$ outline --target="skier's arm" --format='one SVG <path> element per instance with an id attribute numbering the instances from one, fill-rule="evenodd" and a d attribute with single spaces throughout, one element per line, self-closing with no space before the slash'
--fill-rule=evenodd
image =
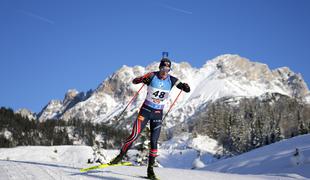
<path id="1" fill-rule="evenodd" d="M 151 72 L 149 73 L 148 73 L 143 76 L 137 77 L 134 79 L 133 78 L 133 82 L 132 80 L 133 84 L 137 84 L 142 83 L 149 85 L 151 81 L 151 78 L 155 75 L 153 74 L 155 73 Z"/>
<path id="2" fill-rule="evenodd" d="M 174 86 L 175 84 L 177 88 L 182 90 L 188 93 L 189 91 L 190 93 L 190 88 L 188 84 L 187 83 L 183 83 L 179 80 L 176 78 L 172 76 L 171 75 L 171 79 Z"/>

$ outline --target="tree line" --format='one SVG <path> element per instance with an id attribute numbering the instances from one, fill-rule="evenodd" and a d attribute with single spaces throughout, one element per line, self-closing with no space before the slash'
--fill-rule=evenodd
<path id="1" fill-rule="evenodd" d="M 33 145 L 42 145 L 46 146 L 55 145 L 62 145 L 83 144 L 92 146 L 96 143 L 96 137 L 101 137 L 100 146 L 104 148 L 118 148 L 121 144 L 122 139 L 128 135 L 127 131 L 120 129 L 113 128 L 105 124 L 95 124 L 89 121 L 85 121 L 78 119 L 71 119 L 67 121 L 53 119 L 44 121 L 32 120 L 15 113 L 11 108 L 0 107 L 0 147 L 9 147 Z"/>
<path id="2" fill-rule="evenodd" d="M 258 97 L 254 98 L 243 98 L 240 100 L 236 100 L 229 98 L 222 98 L 213 103 L 211 103 L 207 106 L 205 111 L 200 112 L 193 117 L 196 119 L 191 119 L 188 126 L 182 129 L 195 133 L 207 135 L 217 140 L 223 146 L 227 153 L 238 154 L 249 151 L 256 148 L 276 142 L 280 140 L 293 137 L 299 135 L 310 133 L 310 106 L 295 98 L 291 98 L 277 93 L 273 93 L 267 98 L 262 98 Z"/>

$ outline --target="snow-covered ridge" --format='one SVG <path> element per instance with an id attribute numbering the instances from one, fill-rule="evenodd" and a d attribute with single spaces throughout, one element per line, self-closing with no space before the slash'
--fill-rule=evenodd
<path id="1" fill-rule="evenodd" d="M 286 67 L 270 70 L 266 64 L 251 61 L 245 58 L 235 55 L 225 54 L 208 61 L 200 68 L 194 68 L 188 62 L 172 63 L 172 75 L 189 84 L 191 88 L 191 93 L 182 93 L 167 119 L 166 126 L 172 127 L 190 117 L 198 109 L 207 103 L 223 97 L 256 97 L 266 93 L 278 93 L 289 96 L 303 98 L 309 102 L 309 91 L 307 86 L 300 74 L 296 74 Z M 131 83 L 132 79 L 148 72 L 158 70 L 158 62 L 155 62 L 146 67 L 137 66 L 133 67 L 124 66 L 103 81 L 95 90 L 90 92 L 86 95 L 71 90 L 65 97 L 63 101 L 52 100 L 42 111 L 39 115 L 40 120 L 55 118 L 64 118 L 62 119 L 77 118 L 91 120 L 94 122 L 110 122 L 119 114 L 133 95 L 142 85 L 135 85 Z M 137 99 L 129 108 L 124 115 L 125 119 L 132 116 L 140 107 L 146 95 L 146 87 L 141 92 Z M 166 111 L 180 90 L 173 88 L 172 92 L 165 109 Z"/>
<path id="2" fill-rule="evenodd" d="M 204 170 L 242 174 L 281 174 L 286 175 L 290 174 L 291 177 L 295 177 L 297 179 L 310 179 L 310 174 L 309 170 L 310 166 L 310 134 L 299 136 L 278 142 L 270 145 L 255 149 L 249 152 L 230 158 L 213 163 L 206 166 Z"/>

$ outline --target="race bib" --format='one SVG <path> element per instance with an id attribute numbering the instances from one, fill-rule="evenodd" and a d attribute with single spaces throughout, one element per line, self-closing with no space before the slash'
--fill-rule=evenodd
<path id="1" fill-rule="evenodd" d="M 158 105 L 164 105 L 167 98 L 168 98 L 169 94 L 170 91 L 168 90 L 159 89 L 149 86 L 148 88 L 147 97 L 146 99 L 150 102 L 151 102 Z"/>

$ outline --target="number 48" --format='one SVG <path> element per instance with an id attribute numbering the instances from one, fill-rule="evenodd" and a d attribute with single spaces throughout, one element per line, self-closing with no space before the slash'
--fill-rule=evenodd
<path id="1" fill-rule="evenodd" d="M 153 94 L 155 97 L 159 96 L 159 98 L 163 98 L 165 96 L 165 92 L 155 91 L 157 92 L 154 92 Z"/>

